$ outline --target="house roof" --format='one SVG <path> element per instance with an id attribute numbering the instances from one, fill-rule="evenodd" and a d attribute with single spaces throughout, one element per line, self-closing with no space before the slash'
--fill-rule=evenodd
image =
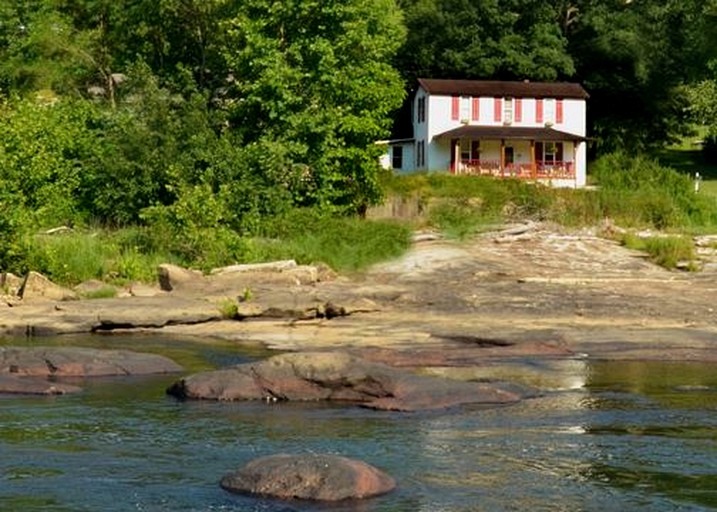
<path id="1" fill-rule="evenodd" d="M 588 99 L 589 95 L 579 83 L 559 82 L 502 81 L 460 80 L 419 78 L 418 82 L 429 94 L 442 95 L 489 96 L 511 97 L 556 98 Z"/>
<path id="2" fill-rule="evenodd" d="M 534 127 L 491 126 L 464 125 L 437 135 L 436 138 L 460 138 L 483 139 L 500 139 L 523 140 L 548 141 L 578 140 L 581 141 L 588 140 L 584 137 L 546 127 Z"/>

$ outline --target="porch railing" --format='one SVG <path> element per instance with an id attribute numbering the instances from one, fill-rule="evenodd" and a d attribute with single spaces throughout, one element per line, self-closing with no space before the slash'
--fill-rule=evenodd
<path id="1" fill-rule="evenodd" d="M 489 176 L 503 178 L 532 179 L 575 179 L 575 167 L 573 162 L 568 162 L 560 161 L 554 162 L 536 161 L 534 164 L 530 163 L 512 163 L 501 166 L 500 161 L 494 160 L 461 160 L 456 167 L 455 172 L 456 174 Z"/>

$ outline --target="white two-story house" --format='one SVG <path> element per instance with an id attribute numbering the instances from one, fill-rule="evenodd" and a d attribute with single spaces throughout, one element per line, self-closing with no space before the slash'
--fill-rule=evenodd
<path id="1" fill-rule="evenodd" d="M 390 140 L 387 164 L 398 172 L 433 171 L 449 171 L 455 174 L 470 174 L 533 180 L 560 187 L 583 187 L 586 182 L 586 102 L 588 95 L 580 84 L 558 82 L 446 80 L 442 79 L 419 79 L 412 105 L 413 138 Z"/>

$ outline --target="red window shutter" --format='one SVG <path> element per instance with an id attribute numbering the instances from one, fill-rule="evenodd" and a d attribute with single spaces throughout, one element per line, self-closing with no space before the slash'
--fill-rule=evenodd
<path id="1" fill-rule="evenodd" d="M 472 120 L 477 122 L 480 118 L 480 99 L 478 98 L 473 98 L 472 101 Z"/>
<path id="2" fill-rule="evenodd" d="M 557 144 L 556 142 L 556 161 L 561 162 L 563 162 L 563 157 L 564 159 L 563 152 L 563 144 L 562 142 L 558 142 Z"/>
<path id="3" fill-rule="evenodd" d="M 460 110 L 460 98 L 457 96 L 453 96 L 452 99 L 451 120 L 459 120 Z"/>
<path id="4" fill-rule="evenodd" d="M 502 98 L 494 98 L 494 119 L 496 122 L 500 122 L 502 118 Z"/>
<path id="5" fill-rule="evenodd" d="M 541 124 L 544 122 L 543 105 L 543 99 L 537 99 L 536 102 L 536 123 Z"/>
<path id="6" fill-rule="evenodd" d="M 543 149 L 543 142 L 536 142 L 535 145 L 535 158 L 537 162 L 541 162 L 542 163 L 544 156 Z"/>
<path id="7" fill-rule="evenodd" d="M 518 123 L 522 122 L 522 99 L 520 98 L 515 98 L 514 101 L 514 121 Z"/>
<path id="8" fill-rule="evenodd" d="M 558 99 L 557 101 L 556 99 L 556 124 L 560 124 L 563 123 L 563 101 L 562 99 Z"/>

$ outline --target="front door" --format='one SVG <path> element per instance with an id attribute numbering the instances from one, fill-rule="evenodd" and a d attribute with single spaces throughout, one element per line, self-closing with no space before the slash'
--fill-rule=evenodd
<path id="1" fill-rule="evenodd" d="M 505 149 L 505 164 L 507 168 L 512 168 L 514 161 L 514 148 L 511 146 L 506 146 Z"/>

